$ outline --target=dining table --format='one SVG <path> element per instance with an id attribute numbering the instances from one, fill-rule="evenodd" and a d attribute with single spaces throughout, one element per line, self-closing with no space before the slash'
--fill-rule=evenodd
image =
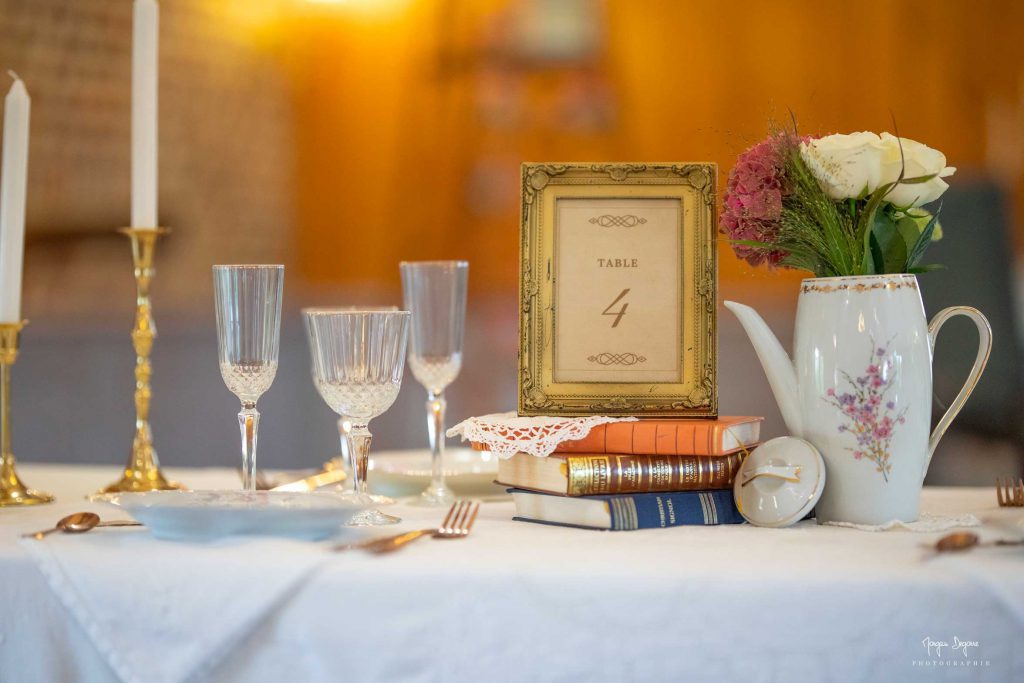
<path id="1" fill-rule="evenodd" d="M 237 537 L 201 542 L 157 540 L 141 527 L 98 528 L 83 534 L 54 533 L 41 540 L 21 537 L 76 511 L 94 511 L 105 520 L 127 519 L 123 510 L 86 498 L 113 478 L 117 466 L 19 464 L 22 479 L 57 496 L 54 504 L 0 510 L 0 681 L 174 682 L 193 681 L 840 681 L 1024 681 L 1024 546 L 995 546 L 994 541 L 1024 538 L 1024 508 L 1000 508 L 993 488 L 925 487 L 920 502 L 924 515 L 973 517 L 982 543 L 962 552 L 937 553 L 934 543 L 948 531 L 866 530 L 819 525 L 811 518 L 787 528 L 760 528 L 748 524 L 623 531 L 588 530 L 515 521 L 511 497 L 485 495 L 471 534 L 458 540 L 426 538 L 387 555 L 337 548 L 379 535 L 438 526 L 446 510 L 398 502 L 385 509 L 403 520 L 391 527 L 341 528 L 333 539 L 313 542 L 283 538 Z M 238 474 L 229 468 L 167 468 L 168 475 L 196 489 L 238 489 Z"/>

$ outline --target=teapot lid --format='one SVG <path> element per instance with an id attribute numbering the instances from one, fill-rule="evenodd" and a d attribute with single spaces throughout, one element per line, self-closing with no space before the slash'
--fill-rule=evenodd
<path id="1" fill-rule="evenodd" d="M 751 524 L 767 527 L 785 527 L 802 520 L 817 504 L 825 485 L 825 466 L 819 451 L 808 441 L 794 437 L 779 437 L 768 441 L 753 450 L 744 461 L 736 475 L 733 486 L 735 501 L 742 516 Z"/>

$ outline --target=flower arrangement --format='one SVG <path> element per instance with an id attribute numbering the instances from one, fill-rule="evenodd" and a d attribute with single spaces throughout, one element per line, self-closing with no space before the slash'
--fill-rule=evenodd
<path id="1" fill-rule="evenodd" d="M 867 132 L 829 135 L 821 138 L 801 137 L 791 132 L 777 132 L 741 154 L 729 176 L 719 229 L 730 237 L 736 254 L 753 265 L 763 264 L 812 271 L 817 277 L 926 272 L 941 266 L 920 263 L 929 244 L 942 236 L 937 213 L 920 208 L 938 199 L 948 187 L 944 179 L 954 173 L 942 153 L 910 139 Z"/>
<path id="2" fill-rule="evenodd" d="M 865 459 L 874 463 L 886 482 L 891 471 L 890 452 L 895 427 L 906 422 L 906 408 L 897 413 L 895 402 L 884 397 L 892 384 L 894 368 L 892 361 L 888 357 L 888 346 L 879 346 L 872 340 L 870 358 L 864 374 L 854 379 L 847 372 L 843 374 L 851 390 L 838 392 L 833 388 L 827 389 L 825 400 L 839 411 L 848 422 L 838 425 L 839 432 L 852 434 L 856 440 L 856 447 L 850 449 L 857 460 Z"/>

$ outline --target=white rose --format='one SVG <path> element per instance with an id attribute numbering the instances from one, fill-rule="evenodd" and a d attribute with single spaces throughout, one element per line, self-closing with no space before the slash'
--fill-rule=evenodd
<path id="1" fill-rule="evenodd" d="M 860 197 L 871 193 L 882 184 L 882 166 L 885 155 L 885 149 L 878 135 L 869 131 L 849 134 L 836 134 L 801 143 L 801 155 L 822 188 L 830 197 L 837 200 Z"/>
<path id="2" fill-rule="evenodd" d="M 904 169 L 904 179 L 910 179 L 933 176 L 930 180 L 922 183 L 900 183 L 885 196 L 886 201 L 903 208 L 918 207 L 938 199 L 949 186 L 942 178 L 955 174 L 956 168 L 946 166 L 946 159 L 944 154 L 923 144 L 907 138 L 898 138 L 888 133 L 882 133 L 880 139 L 885 151 L 883 162 L 882 184 L 895 182 L 899 176 L 901 165 Z M 902 145 L 902 163 L 900 150 Z"/>

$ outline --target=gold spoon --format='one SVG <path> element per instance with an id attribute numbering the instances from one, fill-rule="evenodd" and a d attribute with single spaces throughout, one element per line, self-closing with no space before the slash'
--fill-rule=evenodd
<path id="1" fill-rule="evenodd" d="M 980 545 L 1010 546 L 1019 545 L 1024 545 L 1024 540 L 1007 540 L 1003 539 L 981 545 L 979 536 L 975 533 L 963 531 L 959 531 L 944 536 L 937 541 L 934 548 L 937 552 L 960 552 L 965 551 Z"/>
<path id="2" fill-rule="evenodd" d="M 60 519 L 53 528 L 33 533 L 23 534 L 23 537 L 30 537 L 40 540 L 52 533 L 59 531 L 66 533 L 83 533 L 97 527 L 132 526 L 141 526 L 140 522 L 126 521 L 116 521 L 102 522 L 97 514 L 92 512 L 77 512 Z"/>

